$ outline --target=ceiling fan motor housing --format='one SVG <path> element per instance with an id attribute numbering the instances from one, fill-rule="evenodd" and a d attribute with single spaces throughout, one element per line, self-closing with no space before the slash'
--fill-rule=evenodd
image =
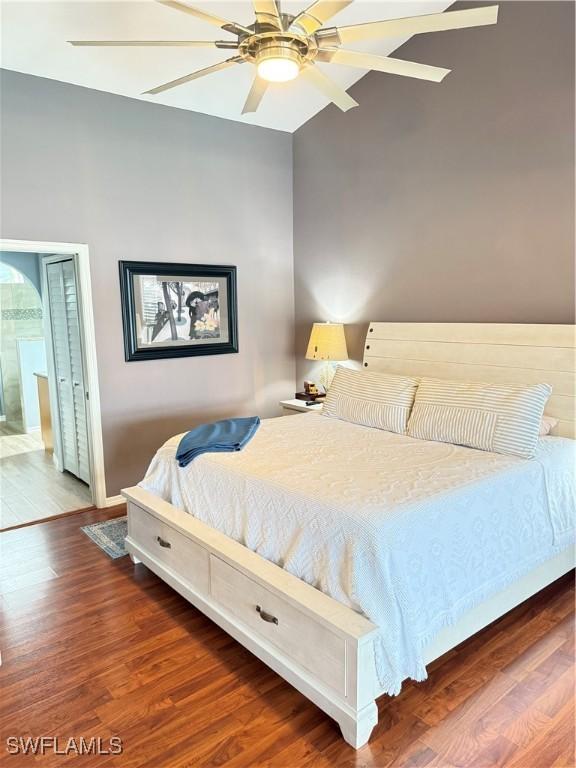
<path id="1" fill-rule="evenodd" d="M 268 60 L 282 60 L 288 62 L 292 62 L 300 69 L 304 60 L 298 45 L 291 41 L 274 39 L 268 42 L 264 42 L 259 45 L 255 58 L 257 66 Z"/>

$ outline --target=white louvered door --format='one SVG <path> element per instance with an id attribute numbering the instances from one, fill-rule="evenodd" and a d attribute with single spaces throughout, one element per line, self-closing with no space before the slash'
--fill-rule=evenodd
<path id="1" fill-rule="evenodd" d="M 70 259 L 46 264 L 46 271 L 58 402 L 63 468 L 89 484 L 90 478 L 86 406 L 76 280 L 74 260 Z"/>

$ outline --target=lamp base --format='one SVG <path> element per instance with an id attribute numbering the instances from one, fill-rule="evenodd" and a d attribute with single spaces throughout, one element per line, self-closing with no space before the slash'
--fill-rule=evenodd
<path id="1" fill-rule="evenodd" d="M 319 381 L 320 385 L 324 388 L 326 394 L 331 385 L 335 374 L 335 365 L 330 362 L 325 362 L 325 364 L 323 365 L 319 375 Z"/>

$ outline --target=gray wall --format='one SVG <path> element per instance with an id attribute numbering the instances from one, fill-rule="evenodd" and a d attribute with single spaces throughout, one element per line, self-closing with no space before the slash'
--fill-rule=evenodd
<path id="1" fill-rule="evenodd" d="M 352 355 L 359 359 L 368 320 L 391 321 L 569 323 L 574 321 L 574 8 L 573 2 L 501 2 L 498 26 L 417 36 L 393 53 L 396 57 L 454 69 L 441 85 L 371 72 L 350 90 L 361 106 L 345 114 L 330 106 L 295 133 L 294 148 L 296 351 L 300 378 L 310 369 L 303 359 L 311 322 L 325 319 L 345 321 Z"/>
<path id="2" fill-rule="evenodd" d="M 1 76 L 2 143 L 2 184 L 1 233 L 4 238 L 87 243 L 90 249 L 108 496 L 141 479 L 147 463 L 162 440 L 203 420 L 236 414 L 278 414 L 277 401 L 293 391 L 292 141 L 289 135 L 6 71 Z M 240 354 L 129 363 L 124 362 L 118 270 L 119 259 L 234 264 L 238 267 Z"/>
<path id="3" fill-rule="evenodd" d="M 2 72 L 2 237 L 89 243 L 91 255 L 108 495 L 140 478 L 159 441 L 202 420 L 234 414 L 275 415 L 277 400 L 294 391 L 293 286 L 296 293 L 296 354 L 300 377 L 308 370 L 303 359 L 311 322 L 326 319 L 345 321 L 352 355 L 359 358 L 368 320 L 572 323 L 574 311 L 573 135 L 574 127 L 574 5 L 567 2 L 502 2 L 498 26 L 414 37 L 395 56 L 454 68 L 441 85 L 371 73 L 351 89 L 361 106 L 345 115 L 330 106 L 295 133 L 293 169 L 291 136 L 10 72 Z M 239 271 L 240 355 L 124 363 L 117 262 L 123 259 L 237 264 Z M 292 256 L 292 222 L 294 226 L 294 274 Z"/>

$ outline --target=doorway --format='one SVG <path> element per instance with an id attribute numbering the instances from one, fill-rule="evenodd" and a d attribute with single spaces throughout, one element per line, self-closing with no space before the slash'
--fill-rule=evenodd
<path id="1" fill-rule="evenodd" d="M 87 247 L 66 244 L 28 243 L 20 241 L 0 241 L 0 530 L 92 506 L 106 506 L 106 499 L 103 478 L 100 415 L 95 358 Z"/>

